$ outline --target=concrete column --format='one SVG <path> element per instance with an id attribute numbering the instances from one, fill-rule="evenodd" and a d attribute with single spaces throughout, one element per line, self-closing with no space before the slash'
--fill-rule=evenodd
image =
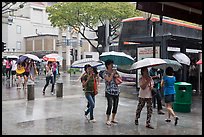
<path id="1" fill-rule="evenodd" d="M 35 50 L 35 39 L 33 37 L 33 41 L 32 43 L 33 45 L 32 44 L 33 50 L 34 52 Z"/>
<path id="2" fill-rule="evenodd" d="M 71 64 L 70 59 L 70 44 L 69 42 L 67 46 L 66 44 L 66 67 L 68 70 Z M 72 28 L 68 27 L 67 29 L 66 36 L 66 40 L 70 40 L 71 38 L 71 33 L 70 29 Z"/>
<path id="3" fill-rule="evenodd" d="M 57 40 L 53 39 L 53 51 L 57 50 L 56 49 L 56 41 Z"/>
<path id="4" fill-rule="evenodd" d="M 42 50 L 46 50 L 44 48 L 44 36 L 42 39 Z"/>
<path id="5" fill-rule="evenodd" d="M 27 86 L 27 100 L 29 101 L 30 100 L 34 100 L 34 83 L 28 83 Z"/>
<path id="6" fill-rule="evenodd" d="M 58 39 L 58 45 L 59 43 L 58 47 L 59 45 L 58 49 L 58 53 L 61 57 L 62 55 L 62 29 L 59 28 Z M 60 61 L 61 66 L 62 65 L 62 61 Z M 63 66 L 62 67 L 63 69 Z"/>
<path id="7" fill-rule="evenodd" d="M 77 33 L 77 60 L 80 60 L 81 58 L 81 44 L 80 46 L 81 37 L 80 33 Z"/>
<path id="8" fill-rule="evenodd" d="M 106 23 L 105 34 L 106 43 L 105 41 L 106 44 L 105 47 L 105 50 L 104 48 L 105 52 L 109 52 L 109 23 L 110 25 L 109 20 L 106 20 L 105 25 Z"/>

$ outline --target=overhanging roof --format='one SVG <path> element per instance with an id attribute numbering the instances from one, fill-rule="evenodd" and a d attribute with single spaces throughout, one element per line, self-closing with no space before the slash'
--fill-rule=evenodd
<path id="1" fill-rule="evenodd" d="M 165 16 L 173 18 L 190 22 L 198 24 L 202 24 L 202 2 L 137 2 L 136 9 L 154 14 Z"/>

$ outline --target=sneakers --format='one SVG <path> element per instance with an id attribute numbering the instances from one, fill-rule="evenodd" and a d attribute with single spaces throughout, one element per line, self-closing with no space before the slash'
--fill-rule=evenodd
<path id="1" fill-rule="evenodd" d="M 45 95 L 45 91 L 42 91 L 42 94 Z"/>
<path id="2" fill-rule="evenodd" d="M 158 112 L 159 115 L 164 115 L 166 113 L 161 110 L 159 111 Z"/>
<path id="3" fill-rule="evenodd" d="M 174 126 L 175 125 L 176 126 L 178 122 L 179 119 L 176 115 L 175 120 Z"/>
<path id="4" fill-rule="evenodd" d="M 97 121 L 94 119 L 88 121 L 91 121 L 89 122 L 95 123 Z"/>
<path id="5" fill-rule="evenodd" d="M 52 95 L 54 95 L 54 92 L 51 92 Z"/>
<path id="6" fill-rule="evenodd" d="M 149 123 L 148 125 L 147 123 L 146 128 L 154 129 L 154 127 L 152 127 Z"/>

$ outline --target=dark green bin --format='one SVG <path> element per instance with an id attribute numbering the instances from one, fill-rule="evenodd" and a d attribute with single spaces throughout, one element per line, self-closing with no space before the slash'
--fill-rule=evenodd
<path id="1" fill-rule="evenodd" d="M 184 82 L 178 82 L 174 84 L 175 90 L 176 91 L 175 98 L 175 102 L 173 104 L 173 108 L 175 112 L 182 112 L 186 113 L 191 112 L 192 96 L 192 85 L 190 83 Z"/>

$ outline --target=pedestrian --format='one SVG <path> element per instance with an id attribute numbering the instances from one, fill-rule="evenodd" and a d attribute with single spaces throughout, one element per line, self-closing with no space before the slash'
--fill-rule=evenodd
<path id="1" fill-rule="evenodd" d="M 29 59 L 26 59 L 24 63 L 25 64 L 24 68 L 25 66 L 24 79 L 24 84 L 23 85 L 24 89 L 27 89 L 27 86 L 28 78 L 30 74 L 30 68 L 31 64 Z"/>
<path id="2" fill-rule="evenodd" d="M 34 60 L 31 60 L 30 69 L 30 78 L 34 83 L 36 75 L 38 75 L 37 68 L 35 63 Z M 37 73 L 36 74 L 36 72 L 37 72 Z"/>
<path id="3" fill-rule="evenodd" d="M 106 61 L 105 62 L 106 70 L 104 71 L 105 87 L 105 95 L 107 99 L 107 107 L 106 114 L 107 118 L 106 120 L 106 124 L 110 126 L 113 123 L 117 124 L 119 122 L 115 120 L 115 118 L 117 111 L 119 101 L 119 97 L 120 91 L 118 85 L 115 80 L 117 77 L 121 78 L 117 71 L 114 68 L 113 70 L 113 66 L 114 62 L 112 60 L 108 60 Z M 110 121 L 111 109 L 112 111 L 112 117 Z"/>
<path id="4" fill-rule="evenodd" d="M 51 90 L 51 94 L 54 95 L 54 80 L 52 68 L 52 62 L 48 62 L 48 64 L 46 66 L 46 83 L 44 87 L 42 92 L 43 94 L 44 95 L 45 95 L 45 91 L 50 82 L 51 82 L 52 86 Z"/>
<path id="5" fill-rule="evenodd" d="M 149 72 L 150 75 L 154 82 L 154 85 L 153 90 L 155 91 L 155 95 L 153 97 L 152 95 L 153 108 L 156 108 L 156 101 L 157 103 L 157 113 L 161 115 L 162 115 L 166 114 L 162 111 L 162 98 L 160 90 L 160 84 L 161 82 L 159 74 L 157 73 L 157 69 L 153 68 L 151 68 Z"/>
<path id="6" fill-rule="evenodd" d="M 7 79 L 10 79 L 11 67 L 11 61 L 12 60 L 8 59 L 6 61 L 6 73 Z"/>
<path id="7" fill-rule="evenodd" d="M 4 78 L 6 75 L 6 58 L 3 58 L 2 61 L 2 71 Z"/>
<path id="8" fill-rule="evenodd" d="M 170 116 L 173 116 L 174 118 L 174 122 L 175 120 L 174 125 L 176 126 L 178 122 L 178 118 L 179 119 L 175 114 L 172 108 L 172 104 L 174 101 L 174 96 L 176 92 L 175 91 L 174 84 L 176 81 L 176 79 L 174 75 L 173 74 L 173 69 L 172 67 L 168 67 L 167 69 L 166 67 L 166 74 L 167 75 L 163 76 L 163 78 L 161 82 L 161 86 L 165 87 L 164 88 L 164 97 L 166 108 L 168 112 L 167 115 L 167 119 L 164 120 L 167 122 L 171 122 Z"/>
<path id="9" fill-rule="evenodd" d="M 57 63 L 54 61 L 52 64 L 53 75 L 54 77 L 54 84 L 56 81 L 57 69 Z"/>
<path id="10" fill-rule="evenodd" d="M 17 88 L 21 88 L 22 80 L 23 75 L 24 76 L 25 69 L 22 63 L 18 62 L 20 63 L 17 63 L 16 75 L 18 79 L 17 84 Z"/>
<path id="11" fill-rule="evenodd" d="M 87 65 L 86 71 L 82 77 L 82 83 L 84 90 L 85 96 L 89 104 L 89 108 L 85 111 L 85 117 L 91 122 L 95 123 L 96 121 L 94 117 L 93 110 L 94 112 L 95 103 L 94 88 L 94 78 L 95 80 L 93 69 L 91 66 L 92 65 Z M 88 119 L 88 115 L 90 112 L 90 119 Z"/>
<path id="12" fill-rule="evenodd" d="M 138 120 L 140 117 L 141 112 L 146 102 L 147 111 L 146 126 L 146 127 L 151 129 L 155 129 L 154 128 L 150 123 L 152 114 L 152 95 L 151 90 L 153 89 L 154 83 L 153 79 L 149 76 L 148 70 L 147 67 L 143 67 L 142 69 L 141 67 L 141 75 L 142 75 L 139 80 L 139 85 L 140 87 L 138 99 L 139 99 L 139 102 L 137 106 L 136 112 L 135 125 L 138 125 L 139 124 Z"/>
<path id="13" fill-rule="evenodd" d="M 15 82 L 16 80 L 16 73 L 17 65 L 16 60 L 12 60 L 12 64 L 11 62 L 12 66 L 11 70 L 12 78 L 12 83 L 14 78 Z"/>
<path id="14" fill-rule="evenodd" d="M 197 85 L 197 79 L 198 69 L 196 67 L 195 61 L 192 61 L 190 66 L 189 69 L 189 81 L 192 85 L 192 89 L 194 93 L 196 93 Z"/>

